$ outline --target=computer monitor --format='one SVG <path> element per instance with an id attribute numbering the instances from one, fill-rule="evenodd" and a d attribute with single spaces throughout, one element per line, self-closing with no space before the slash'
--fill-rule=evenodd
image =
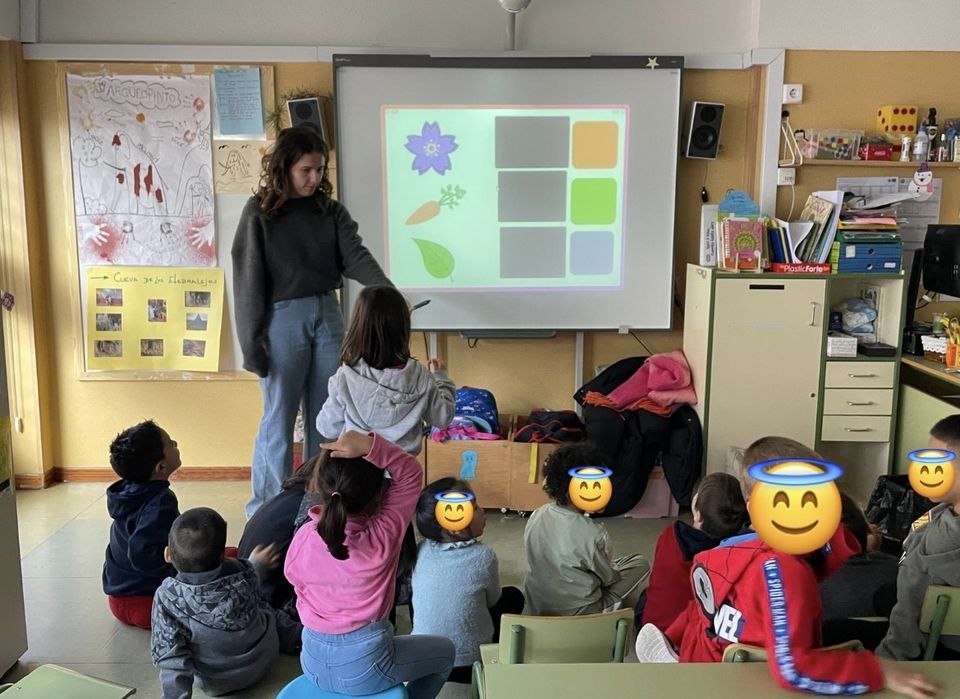
<path id="1" fill-rule="evenodd" d="M 923 286 L 927 291 L 960 298 L 960 225 L 928 224 L 923 249 Z"/>

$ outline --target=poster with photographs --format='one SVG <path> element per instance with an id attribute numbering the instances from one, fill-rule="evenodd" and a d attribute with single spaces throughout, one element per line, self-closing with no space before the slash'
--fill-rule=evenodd
<path id="1" fill-rule="evenodd" d="M 224 292 L 223 269 L 152 267 L 91 266 L 87 268 L 87 321 L 86 364 L 88 370 L 199 371 L 218 371 Z"/>

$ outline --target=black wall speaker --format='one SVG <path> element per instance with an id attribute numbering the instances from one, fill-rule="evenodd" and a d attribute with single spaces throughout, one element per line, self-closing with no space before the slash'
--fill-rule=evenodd
<path id="1" fill-rule="evenodd" d="M 694 101 L 691 107 L 684 155 L 689 158 L 706 159 L 716 159 L 720 143 L 719 138 L 725 104 L 701 102 Z"/>
<path id="2" fill-rule="evenodd" d="M 287 107 L 292 127 L 306 127 L 314 129 L 323 139 L 325 143 L 330 144 L 325 126 L 320 99 L 315 97 L 287 100 Z"/>

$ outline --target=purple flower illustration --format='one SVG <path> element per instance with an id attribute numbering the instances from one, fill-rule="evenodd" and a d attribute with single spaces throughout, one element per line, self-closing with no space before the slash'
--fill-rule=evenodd
<path id="1" fill-rule="evenodd" d="M 443 175 L 447 170 L 452 169 L 452 165 L 449 154 L 458 149 L 454 135 L 443 135 L 437 122 L 430 123 L 424 122 L 420 135 L 409 135 L 405 148 L 415 155 L 412 165 L 412 169 L 416 169 L 420 175 L 426 173 L 431 167 L 439 174 Z"/>

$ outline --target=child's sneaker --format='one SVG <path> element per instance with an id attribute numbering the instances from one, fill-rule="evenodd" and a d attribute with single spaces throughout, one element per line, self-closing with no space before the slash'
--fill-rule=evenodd
<path id="1" fill-rule="evenodd" d="M 639 663 L 678 663 L 678 656 L 663 633 L 653 624 L 647 623 L 641 628 L 636 641 L 636 652 Z"/>

